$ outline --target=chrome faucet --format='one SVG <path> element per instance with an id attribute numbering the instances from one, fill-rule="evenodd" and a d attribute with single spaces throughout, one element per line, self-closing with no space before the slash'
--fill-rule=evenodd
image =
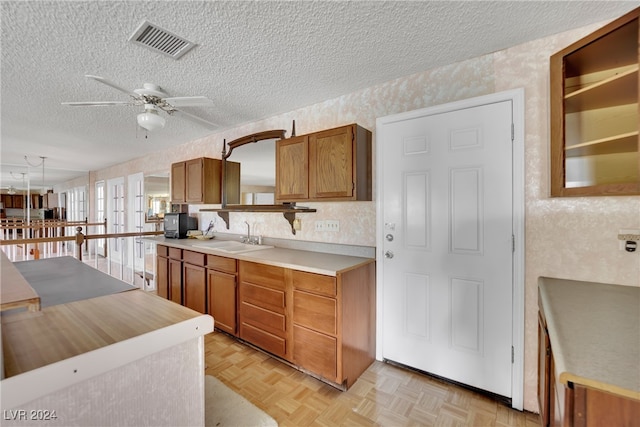
<path id="1" fill-rule="evenodd" d="M 247 236 L 243 238 L 244 242 L 247 243 L 251 244 L 252 243 L 251 241 L 250 224 L 246 221 L 243 222 L 247 225 Z"/>
<path id="2" fill-rule="evenodd" d="M 242 237 L 241 240 L 244 243 L 255 245 L 261 245 L 262 243 L 262 237 L 260 236 L 256 236 L 252 237 L 251 234 L 251 229 L 250 224 L 246 221 L 243 222 L 247 225 L 247 235 Z"/>

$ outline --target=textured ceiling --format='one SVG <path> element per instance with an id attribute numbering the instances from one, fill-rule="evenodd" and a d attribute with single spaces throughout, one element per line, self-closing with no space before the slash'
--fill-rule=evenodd
<path id="1" fill-rule="evenodd" d="M 148 81 L 159 85 L 172 96 L 205 96 L 214 101 L 214 107 L 184 109 L 220 125 L 219 130 L 286 112 L 404 76 L 478 56 L 566 30 L 614 18 L 638 6 L 638 2 L 582 1 L 455 2 L 415 1 L 243 1 L 1 1 L 0 5 L 1 33 L 1 186 L 22 186 L 21 173 L 28 172 L 25 158 L 34 165 L 46 156 L 46 187 L 138 156 L 208 135 L 213 131 L 176 117 L 168 117 L 165 128 L 144 138 L 144 132 L 137 127 L 135 117 L 142 107 L 72 107 L 60 105 L 64 101 L 128 101 L 127 95 L 82 76 L 86 74 L 100 75 L 132 91 Z M 177 61 L 127 41 L 144 19 L 197 44 L 195 48 Z M 41 169 L 30 168 L 33 189 L 41 184 Z"/>

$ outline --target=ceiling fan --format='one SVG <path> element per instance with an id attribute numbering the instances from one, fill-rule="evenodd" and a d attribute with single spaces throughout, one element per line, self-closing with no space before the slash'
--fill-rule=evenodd
<path id="1" fill-rule="evenodd" d="M 210 122 L 202 118 L 179 109 L 180 107 L 197 106 L 210 106 L 214 103 L 209 99 L 203 96 L 175 97 L 170 97 L 164 92 L 160 86 L 152 83 L 144 83 L 142 88 L 131 91 L 120 86 L 100 76 L 89 75 L 85 75 L 85 77 L 95 80 L 129 95 L 132 99 L 128 101 L 75 102 L 63 102 L 62 105 L 75 106 L 112 106 L 116 105 L 139 106 L 144 106 L 144 112 L 137 115 L 137 121 L 140 126 L 148 131 L 154 131 L 163 128 L 165 124 L 165 118 L 159 114 L 160 109 L 170 115 L 175 115 L 199 124 L 211 129 L 219 127 L 214 123 Z"/>
<path id="2" fill-rule="evenodd" d="M 7 187 L 3 187 L 1 188 L 6 189 L 6 193 L 10 195 L 14 195 L 18 192 L 17 191 L 15 187 L 16 186 L 10 185 Z"/>

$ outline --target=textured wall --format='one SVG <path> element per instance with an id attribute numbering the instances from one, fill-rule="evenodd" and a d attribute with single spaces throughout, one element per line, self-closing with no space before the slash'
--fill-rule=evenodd
<path id="1" fill-rule="evenodd" d="M 601 26 L 596 25 L 523 44 L 503 51 L 396 80 L 305 108 L 185 144 L 174 149 L 96 173 L 96 180 L 140 171 L 151 172 L 169 169 L 171 162 L 201 156 L 220 157 L 222 138 L 230 140 L 246 134 L 272 128 L 291 129 L 291 121 L 295 118 L 297 134 L 301 134 L 353 122 L 375 131 L 375 120 L 379 117 L 520 87 L 525 87 L 525 136 L 526 264 L 525 297 L 525 409 L 537 411 L 536 389 L 537 315 L 537 277 L 546 276 L 640 286 L 640 256 L 618 250 L 616 236 L 619 228 L 640 228 L 640 197 L 549 198 L 549 109 L 549 55 Z M 251 223 L 256 233 L 271 237 L 370 246 L 375 246 L 375 201 L 351 203 L 308 203 L 319 210 L 316 214 L 301 214 L 303 229 L 293 237 L 288 223 L 278 214 L 245 214 L 231 213 L 231 233 L 246 233 L 245 219 Z M 317 219 L 339 219 L 341 233 L 315 233 L 312 223 Z M 200 224 L 206 224 L 218 215 L 203 212 Z M 215 228 L 223 232 L 222 223 L 219 219 Z M 374 165 L 375 161 L 375 135 L 374 131 Z"/>
<path id="2" fill-rule="evenodd" d="M 517 46 L 494 54 L 495 63 L 496 91 L 500 91 L 520 87 L 525 87 L 526 102 L 525 193 L 526 198 L 525 333 L 525 409 L 537 410 L 536 392 L 537 368 L 537 281 L 539 276 L 544 276 L 636 286 L 640 286 L 640 258 L 637 253 L 633 254 L 618 250 L 617 234 L 620 228 L 640 228 L 640 197 L 602 197 L 550 198 L 549 153 L 549 56 L 601 26 L 595 25 Z"/>
<path id="3" fill-rule="evenodd" d="M 84 427 L 95 426 L 204 426 L 204 337 L 199 337 L 144 358 L 28 403 L 3 414 L 2 426 L 80 426 Z M 55 411 L 55 419 L 47 420 L 37 419 L 38 414 L 50 414 Z"/>

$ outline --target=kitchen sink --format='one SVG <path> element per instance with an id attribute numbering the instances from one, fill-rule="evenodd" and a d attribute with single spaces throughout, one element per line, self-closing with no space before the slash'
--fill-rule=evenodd
<path id="1" fill-rule="evenodd" d="M 248 244 L 240 242 L 234 241 L 224 240 L 219 241 L 213 241 L 194 244 L 191 246 L 202 248 L 216 250 L 228 253 L 234 253 L 234 254 L 247 252 L 265 249 L 273 248 L 273 246 Z"/>

